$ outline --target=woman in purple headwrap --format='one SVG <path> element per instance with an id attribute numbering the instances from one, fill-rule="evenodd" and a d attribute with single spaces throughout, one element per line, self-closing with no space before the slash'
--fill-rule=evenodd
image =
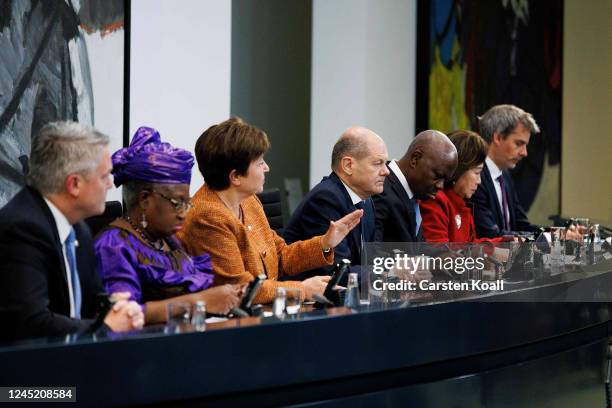
<path id="1" fill-rule="evenodd" d="M 208 254 L 193 256 L 188 255 L 173 235 L 181 229 L 187 211 L 192 207 L 189 197 L 189 187 L 194 160 L 191 153 L 161 142 L 159 133 L 152 128 L 142 127 L 137 130 L 129 147 L 118 150 L 112 155 L 114 182 L 117 187 L 123 185 L 123 195 L 127 210 L 124 217 L 116 219 L 98 235 L 95 244 L 98 266 L 104 285 L 109 292 L 131 292 L 131 298 L 143 305 L 146 323 L 160 323 L 166 321 L 166 306 L 169 301 L 180 301 L 193 302 L 204 300 L 209 311 L 224 314 L 239 303 L 239 296 L 241 289 L 238 285 L 226 285 L 210 288 L 213 282 L 212 265 Z"/>

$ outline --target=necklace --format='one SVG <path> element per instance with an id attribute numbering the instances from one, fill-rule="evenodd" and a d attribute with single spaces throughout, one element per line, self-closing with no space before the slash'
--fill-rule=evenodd
<path id="1" fill-rule="evenodd" d="M 137 223 L 134 222 L 129 215 L 125 214 L 124 218 L 136 232 L 138 232 L 142 239 L 157 251 L 163 252 L 164 243 L 164 239 L 152 240 L 147 233 L 140 228 Z"/>
<path id="2" fill-rule="evenodd" d="M 232 208 L 225 200 L 220 194 L 216 194 L 219 198 L 228 209 L 235 215 L 235 211 Z M 238 215 L 237 217 L 241 223 L 243 220 L 243 214 L 242 209 L 240 205 L 238 205 Z"/>

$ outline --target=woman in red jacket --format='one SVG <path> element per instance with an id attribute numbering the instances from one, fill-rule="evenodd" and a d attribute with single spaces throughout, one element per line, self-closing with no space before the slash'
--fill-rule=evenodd
<path id="1" fill-rule="evenodd" d="M 487 154 L 488 146 L 485 140 L 480 137 L 477 133 L 465 130 L 452 131 L 448 136 L 455 146 L 458 153 L 458 166 L 451 180 L 447 181 L 445 188 L 436 194 L 435 199 L 420 201 L 420 208 L 422 216 L 422 225 L 424 238 L 428 242 L 500 242 L 513 239 L 503 237 L 491 239 L 479 239 L 475 233 L 474 219 L 472 213 L 473 209 L 465 202 L 473 195 L 481 181 L 480 174 L 483 168 Z"/>

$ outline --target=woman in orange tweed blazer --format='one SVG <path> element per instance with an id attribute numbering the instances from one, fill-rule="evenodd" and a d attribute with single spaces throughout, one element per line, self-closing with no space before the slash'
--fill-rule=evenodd
<path id="1" fill-rule="evenodd" d="M 192 199 L 194 207 L 187 216 L 182 229 L 177 235 L 189 253 L 194 254 L 207 252 L 212 258 L 215 285 L 230 283 L 247 283 L 263 272 L 268 277 L 254 301 L 261 303 L 273 302 L 276 287 L 296 287 L 301 289 L 302 297 L 310 300 L 314 294 L 322 294 L 328 281 L 329 276 L 318 276 L 302 281 L 278 281 L 279 276 L 289 275 L 331 264 L 333 260 L 333 249 L 359 222 L 363 213 L 360 209 L 332 223 L 326 234 L 289 245 L 270 228 L 261 203 L 255 194 L 262 191 L 266 172 L 270 171 L 262 156 L 270 146 L 267 136 L 263 131 L 235 117 L 208 129 L 198 139 L 195 149 L 198 165 L 206 184 L 200 188 Z"/>

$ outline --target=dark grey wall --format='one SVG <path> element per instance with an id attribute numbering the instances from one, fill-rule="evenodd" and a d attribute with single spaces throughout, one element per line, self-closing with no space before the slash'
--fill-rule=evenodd
<path id="1" fill-rule="evenodd" d="M 283 179 L 287 177 L 300 177 L 303 190 L 307 190 L 308 186 L 310 143 L 311 36 L 312 2 L 301 0 L 232 0 L 232 31 L 231 114 L 236 115 L 266 131 L 273 146 L 265 157 L 271 169 L 266 178 L 266 188 L 278 187 L 284 192 Z"/>

